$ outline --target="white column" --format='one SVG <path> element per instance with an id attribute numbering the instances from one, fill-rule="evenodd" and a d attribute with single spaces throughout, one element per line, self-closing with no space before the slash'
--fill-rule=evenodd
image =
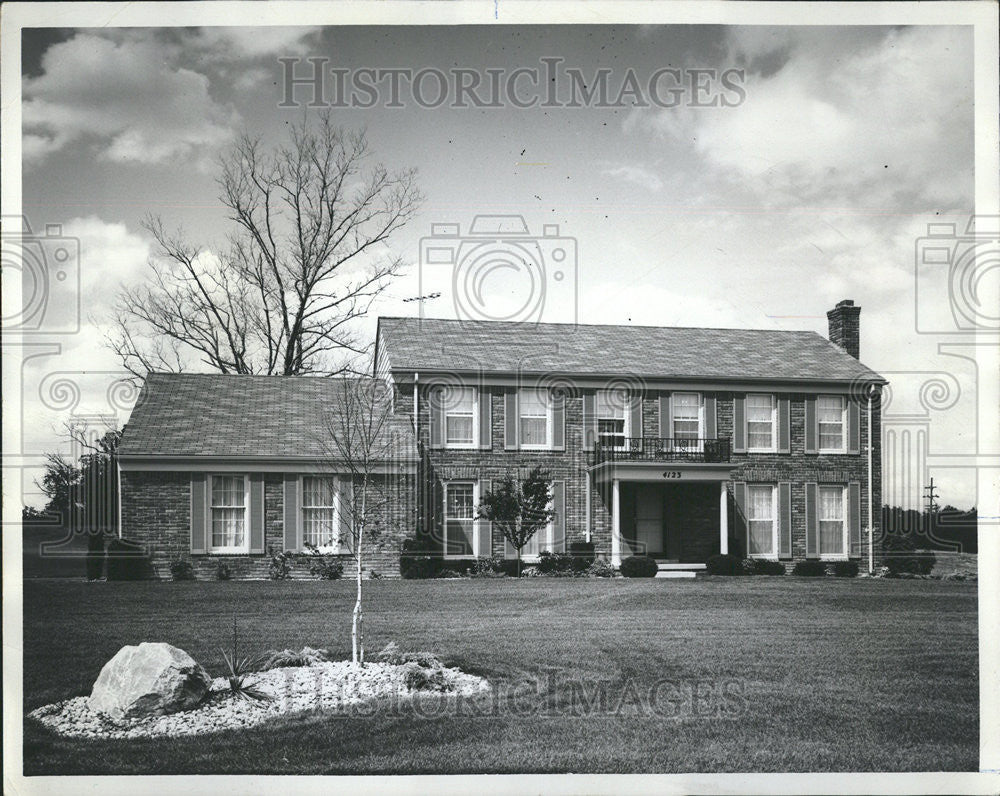
<path id="1" fill-rule="evenodd" d="M 612 532 L 611 536 L 612 548 L 612 565 L 616 568 L 620 566 L 621 560 L 620 495 L 620 483 L 618 479 L 614 479 L 612 486 Z"/>
<path id="2" fill-rule="evenodd" d="M 727 481 L 720 481 L 720 488 L 719 509 L 720 519 L 720 553 L 724 555 L 728 553 L 728 506 L 727 485 Z"/>

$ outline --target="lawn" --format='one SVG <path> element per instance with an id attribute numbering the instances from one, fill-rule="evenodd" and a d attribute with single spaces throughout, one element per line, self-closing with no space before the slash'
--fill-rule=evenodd
<path id="1" fill-rule="evenodd" d="M 29 719 L 25 723 L 25 774 L 563 772 L 825 771 L 978 770 L 977 592 L 975 583 L 932 581 L 878 581 L 757 577 L 659 581 L 544 579 L 376 581 L 367 584 L 366 632 L 370 651 L 394 639 L 403 649 L 429 649 L 450 663 L 491 678 L 499 696 L 488 704 L 433 703 L 347 717 L 311 714 L 261 728 L 183 739 L 90 742 L 62 739 Z M 350 582 L 95 583 L 40 581 L 25 583 L 24 709 L 88 692 L 101 667 L 122 645 L 157 639 L 180 646 L 219 676 L 219 646 L 228 642 L 234 608 L 247 645 L 257 650 L 321 645 L 349 657 Z"/>

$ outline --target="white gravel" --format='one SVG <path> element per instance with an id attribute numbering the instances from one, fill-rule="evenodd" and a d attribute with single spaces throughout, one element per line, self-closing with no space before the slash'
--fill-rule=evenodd
<path id="1" fill-rule="evenodd" d="M 340 713 L 378 698 L 389 698 L 388 706 L 410 700 L 418 694 L 439 693 L 457 696 L 476 696 L 490 691 L 489 681 L 454 668 L 442 668 L 442 686 L 433 692 L 412 690 L 404 682 L 407 666 L 382 663 L 366 663 L 362 669 L 347 661 L 321 663 L 306 667 L 287 667 L 251 674 L 246 684 L 275 697 L 269 701 L 248 700 L 232 696 L 226 678 L 215 678 L 207 698 L 197 708 L 173 714 L 117 721 L 90 709 L 87 697 L 78 697 L 38 708 L 27 715 L 62 734 L 75 737 L 126 738 L 189 735 L 255 726 L 285 714 L 316 710 Z"/>

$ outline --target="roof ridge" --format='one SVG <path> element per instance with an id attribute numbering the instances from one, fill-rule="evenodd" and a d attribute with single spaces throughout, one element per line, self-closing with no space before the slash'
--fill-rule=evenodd
<path id="1" fill-rule="evenodd" d="M 790 329 L 769 329 L 753 327 L 691 326 L 670 326 L 651 324 L 612 324 L 557 322 L 541 322 L 537 323 L 482 320 L 468 320 L 448 318 L 421 318 L 414 316 L 379 316 L 378 321 L 387 320 L 414 321 L 419 323 L 436 322 L 451 324 L 467 324 L 500 327 L 515 327 L 521 329 L 548 327 L 576 327 L 618 329 L 659 329 L 682 330 L 727 331 L 750 331 L 771 333 L 808 334 L 823 337 L 819 333 L 812 330 Z"/>

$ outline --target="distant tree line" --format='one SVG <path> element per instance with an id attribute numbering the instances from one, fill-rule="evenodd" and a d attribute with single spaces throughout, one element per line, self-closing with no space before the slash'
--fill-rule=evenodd
<path id="1" fill-rule="evenodd" d="M 916 549 L 972 553 L 978 553 L 977 530 L 978 513 L 976 506 L 964 511 L 951 505 L 932 511 L 918 510 L 885 505 L 882 510 L 882 527 L 887 537 L 908 538 Z"/>

